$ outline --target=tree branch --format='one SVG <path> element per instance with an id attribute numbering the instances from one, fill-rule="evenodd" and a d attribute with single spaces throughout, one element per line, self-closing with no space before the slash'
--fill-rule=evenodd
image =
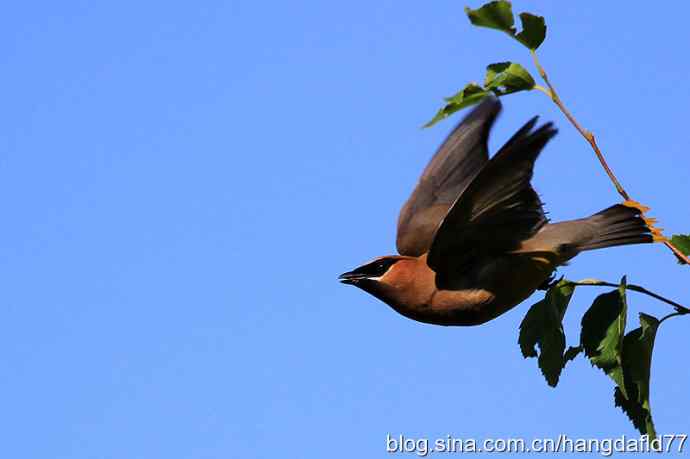
<path id="1" fill-rule="evenodd" d="M 628 284 L 625 289 L 645 294 L 658 300 L 674 307 L 676 311 L 676 315 L 690 314 L 690 309 L 680 304 L 648 290 L 638 285 Z M 574 286 L 602 286 L 618 288 L 621 285 L 595 279 L 586 279 L 579 281 L 567 281 Z"/>
<path id="2" fill-rule="evenodd" d="M 674 312 L 676 313 L 671 313 L 665 316 L 661 319 L 659 321 L 659 326 L 665 321 L 673 317 L 684 315 L 687 313 L 683 312 Z"/>
<path id="3" fill-rule="evenodd" d="M 540 86 L 534 88 L 546 93 L 559 108 L 566 117 L 591 146 L 603 168 L 619 194 L 626 201 L 634 201 L 623 187 L 609 166 L 603 154 L 597 144 L 594 134 L 580 125 L 570 111 L 566 108 L 548 77 L 543 67 L 542 67 L 534 50 L 530 50 L 535 65 L 541 77 L 547 85 L 548 90 Z M 669 248 L 680 261 L 686 264 L 690 265 L 690 259 L 667 239 L 663 238 L 664 245 Z"/>

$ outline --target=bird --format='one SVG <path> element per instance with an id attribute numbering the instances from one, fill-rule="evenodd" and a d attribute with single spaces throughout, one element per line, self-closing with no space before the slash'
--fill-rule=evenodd
<path id="1" fill-rule="evenodd" d="M 396 243 L 398 254 L 379 257 L 339 276 L 341 283 L 355 286 L 382 301 L 404 317 L 423 323 L 447 326 L 473 326 L 483 324 L 505 313 L 525 300 L 539 288 L 546 289 L 556 269 L 584 251 L 616 246 L 654 242 L 657 238 L 650 221 L 643 216 L 644 209 L 630 202 L 616 204 L 588 217 L 555 223 L 548 222 L 540 197 L 531 185 L 535 163 L 545 145 L 558 133 L 551 122 L 534 129 L 539 117 L 532 118 L 511 137 L 496 154 L 489 158 L 488 141 L 490 131 L 501 109 L 500 100 L 489 96 L 470 112 L 451 132 L 433 156 L 399 214 Z"/>

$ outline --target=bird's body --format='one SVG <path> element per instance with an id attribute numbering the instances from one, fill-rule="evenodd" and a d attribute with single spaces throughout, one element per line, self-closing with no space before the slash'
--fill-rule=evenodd
<path id="1" fill-rule="evenodd" d="M 366 280 L 359 285 L 362 289 L 381 299 L 402 315 L 420 322 L 442 325 L 477 325 L 493 319 L 525 299 L 548 278 L 552 270 L 550 263 L 545 260 L 533 259 L 529 256 L 501 257 L 479 266 L 477 270 L 470 275 L 459 278 L 456 285 L 442 289 L 436 286 L 435 279 L 436 274 L 426 263 L 426 254 L 419 257 L 403 258 L 386 273 L 379 282 L 368 285 Z M 501 292 L 512 292 L 507 299 Z"/>
<path id="2" fill-rule="evenodd" d="M 618 204 L 587 218 L 552 224 L 548 223 L 539 198 L 530 185 L 534 163 L 544 145 L 556 132 L 549 123 L 532 132 L 536 117 L 519 130 L 490 161 L 486 145 L 490 128 L 500 109 L 499 101 L 490 98 L 477 108 L 456 127 L 427 166 L 415 190 L 403 208 L 399 217 L 397 244 L 400 255 L 381 257 L 341 276 L 341 282 L 354 285 L 382 300 L 402 315 L 421 322 L 442 325 L 478 325 L 497 317 L 528 298 L 535 290 L 546 283 L 555 269 L 584 250 L 627 244 L 650 242 L 654 239 L 638 208 Z"/>

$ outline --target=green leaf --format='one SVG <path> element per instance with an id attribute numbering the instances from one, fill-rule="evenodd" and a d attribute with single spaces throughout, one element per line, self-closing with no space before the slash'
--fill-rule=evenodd
<path id="1" fill-rule="evenodd" d="M 529 13 L 521 13 L 520 16 L 523 30 L 517 34 L 515 38 L 530 49 L 535 50 L 539 47 L 544 40 L 546 35 L 546 27 L 544 17 L 533 15 Z"/>
<path id="2" fill-rule="evenodd" d="M 529 90 L 533 89 L 535 85 L 535 81 L 528 71 L 519 64 L 510 62 L 499 62 L 487 66 L 486 74 L 484 84 L 484 89 L 493 91 L 498 95 L 504 95 L 520 91 Z"/>
<path id="3" fill-rule="evenodd" d="M 690 255 L 690 235 L 674 235 L 671 239 L 671 243 L 681 251 L 684 255 Z M 680 264 L 686 264 L 682 260 L 678 259 Z"/>
<path id="4" fill-rule="evenodd" d="M 548 303 L 544 299 L 531 306 L 522 321 L 519 327 L 519 334 L 518 343 L 524 358 L 531 358 L 538 357 L 536 346 L 544 332 L 544 316 L 547 315 Z"/>
<path id="5" fill-rule="evenodd" d="M 500 62 L 491 64 L 486 67 L 486 72 L 484 82 L 484 87 L 487 88 L 496 80 L 497 76 L 501 74 L 506 71 L 511 64 L 511 62 Z"/>
<path id="6" fill-rule="evenodd" d="M 657 329 L 660 322 L 654 317 L 640 313 L 640 327 L 625 334 L 627 307 L 626 290 L 626 279 L 624 276 L 618 290 L 600 295 L 582 318 L 581 345 L 592 364 L 603 370 L 616 384 L 614 395 L 614 404 L 623 410 L 641 434 L 649 434 L 651 439 L 656 437 L 649 400 L 649 386 L 652 352 Z"/>
<path id="7" fill-rule="evenodd" d="M 582 318 L 581 343 L 586 356 L 590 358 L 591 363 L 601 369 L 613 379 L 619 386 L 623 387 L 623 383 L 621 367 L 621 358 L 626 321 L 627 306 L 625 286 L 627 278 L 623 277 L 619 289 L 599 296 Z"/>
<path id="8" fill-rule="evenodd" d="M 464 9 L 471 23 L 476 26 L 491 28 L 503 31 L 508 33 L 514 36 L 514 20 L 511 3 L 507 1 L 502 0 L 498 1 L 493 1 L 484 5 L 478 9 L 473 10 L 467 7 Z"/>
<path id="9" fill-rule="evenodd" d="M 549 386 L 556 387 L 558 383 L 561 374 L 566 362 L 563 356 L 566 343 L 565 335 L 562 326 L 552 329 L 544 334 L 539 344 L 540 354 L 538 360 L 538 365 Z"/>
<path id="10" fill-rule="evenodd" d="M 653 423 L 649 399 L 650 393 L 650 374 L 653 348 L 657 330 L 660 323 L 655 317 L 641 313 L 639 318 L 641 326 L 627 334 L 624 339 L 623 348 L 622 370 L 624 378 L 624 391 L 617 387 L 614 397 L 615 404 L 623 410 L 641 434 L 648 434 L 652 439 L 656 437 L 656 432 Z"/>
<path id="11" fill-rule="evenodd" d="M 685 254 L 690 256 L 690 235 L 675 235 L 671 237 L 671 242 Z"/>
<path id="12" fill-rule="evenodd" d="M 547 291 L 544 299 L 534 304 L 526 314 L 520 326 L 519 344 L 524 357 L 538 357 L 538 364 L 548 384 L 554 388 L 557 384 L 561 373 L 567 361 L 564 355 L 566 341 L 562 323 L 563 318 L 575 288 L 573 284 L 566 280 L 562 280 Z M 540 349 L 537 354 L 536 345 Z"/>
<path id="13" fill-rule="evenodd" d="M 447 104 L 437 112 L 435 116 L 427 123 L 423 127 L 429 127 L 435 124 L 439 121 L 464 108 L 478 103 L 485 97 L 491 94 L 473 82 L 464 87 L 461 91 L 450 97 L 445 98 Z"/>
<path id="14" fill-rule="evenodd" d="M 502 0 L 488 3 L 477 9 L 464 8 L 471 23 L 476 26 L 491 28 L 505 32 L 517 40 L 531 50 L 536 50 L 543 42 L 546 36 L 546 25 L 543 17 L 524 12 L 519 15 L 522 23 L 522 31 L 517 34 L 514 25 L 514 18 L 511 3 L 507 1 Z"/>
<path id="15" fill-rule="evenodd" d="M 546 294 L 546 298 L 550 304 L 554 307 L 557 313 L 558 321 L 561 323 L 576 287 L 571 281 L 562 278 L 558 283 L 549 289 Z"/>

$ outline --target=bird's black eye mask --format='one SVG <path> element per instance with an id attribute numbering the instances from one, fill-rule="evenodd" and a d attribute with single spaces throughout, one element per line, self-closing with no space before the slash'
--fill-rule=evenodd
<path id="1" fill-rule="evenodd" d="M 352 271 L 343 274 L 338 278 L 342 283 L 358 285 L 362 282 L 383 276 L 390 268 L 394 264 L 402 258 L 396 257 L 387 257 L 378 259 L 359 267 Z"/>
<path id="2" fill-rule="evenodd" d="M 382 258 L 374 261 L 368 264 L 362 266 L 356 269 L 353 273 L 360 275 L 363 277 L 379 277 L 384 275 L 390 268 L 394 264 L 400 259 L 398 258 Z"/>

